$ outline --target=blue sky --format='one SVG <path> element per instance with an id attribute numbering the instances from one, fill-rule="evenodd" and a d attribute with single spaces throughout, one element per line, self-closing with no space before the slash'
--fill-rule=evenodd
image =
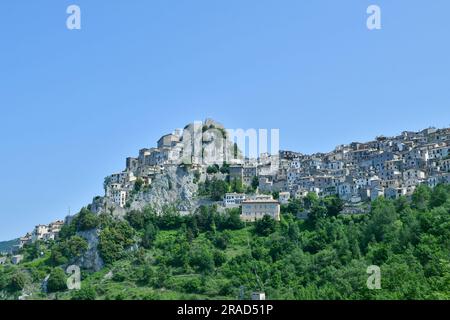
<path id="1" fill-rule="evenodd" d="M 52 1 L 3 0 L 0 6 L 0 97 L 1 125 L 0 165 L 3 170 L 0 186 L 0 241 L 20 236 L 37 224 L 65 217 L 70 206 L 73 213 L 103 191 L 102 182 L 106 175 L 123 169 L 126 156 L 136 156 L 139 148 L 153 146 L 159 136 L 192 121 L 212 117 L 232 128 L 280 128 L 280 147 L 307 153 L 332 150 L 338 144 L 368 140 L 379 134 L 392 135 L 405 130 L 417 130 L 430 126 L 450 126 L 450 42 L 449 1 L 281 0 L 216 0 Z M 82 31 L 70 31 L 65 28 L 66 9 L 69 4 L 78 4 L 82 11 Z M 366 9 L 371 4 L 380 5 L 382 12 L 382 30 L 370 31 L 366 28 Z"/>

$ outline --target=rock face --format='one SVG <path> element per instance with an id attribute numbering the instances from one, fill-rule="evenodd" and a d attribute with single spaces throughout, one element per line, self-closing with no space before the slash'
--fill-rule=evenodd
<path id="1" fill-rule="evenodd" d="M 98 237 L 99 233 L 99 229 L 94 229 L 88 231 L 78 232 L 77 234 L 87 240 L 88 244 L 88 248 L 86 252 L 76 262 L 76 264 L 83 268 L 91 270 L 98 271 L 104 267 L 104 263 L 98 252 L 97 248 L 99 240 Z"/>
<path id="2" fill-rule="evenodd" d="M 157 213 L 161 213 L 164 206 L 168 205 L 172 205 L 178 210 L 185 213 L 191 212 L 193 210 L 197 207 L 197 201 L 194 199 L 198 189 L 198 185 L 194 183 L 194 176 L 192 172 L 183 167 L 177 166 L 167 166 L 163 173 L 157 175 L 153 181 L 149 190 L 145 192 L 140 192 L 135 198 L 131 205 L 130 209 L 141 209 L 146 206 L 151 205 L 155 209 Z"/>
<path id="3" fill-rule="evenodd" d="M 142 191 L 136 193 L 133 191 L 126 206 L 123 208 L 113 202 L 113 199 L 106 197 L 96 197 L 90 205 L 90 210 L 97 214 L 106 213 L 120 219 L 124 217 L 130 210 L 141 210 L 147 206 L 151 206 L 158 214 L 163 213 L 163 207 L 172 206 L 182 214 L 193 213 L 200 205 L 211 204 L 212 200 L 197 198 L 198 181 L 204 181 L 206 167 L 215 163 L 220 165 L 236 156 L 242 160 L 242 153 L 235 149 L 234 143 L 228 140 L 227 133 L 223 125 L 211 119 L 207 119 L 204 123 L 189 123 L 184 129 L 181 140 L 185 148 L 192 149 L 191 162 L 185 162 L 181 165 L 171 164 L 165 164 L 161 172 L 156 174 L 152 179 L 150 186 Z M 104 264 L 97 250 L 98 242 L 98 229 L 78 233 L 88 241 L 88 250 L 76 263 L 83 268 L 94 270 L 100 270 Z M 216 178 L 225 179 L 225 175 L 218 173 Z M 197 172 L 197 179 L 194 178 Z M 194 167 L 199 169 L 190 169 Z"/>

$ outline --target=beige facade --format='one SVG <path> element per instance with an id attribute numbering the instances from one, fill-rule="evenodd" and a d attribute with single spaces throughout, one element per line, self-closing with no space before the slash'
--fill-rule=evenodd
<path id="1" fill-rule="evenodd" d="M 266 215 L 271 216 L 275 221 L 280 221 L 280 206 L 279 202 L 275 200 L 270 196 L 258 196 L 255 198 L 242 201 L 242 208 L 241 219 L 244 221 L 255 221 L 261 219 Z"/>

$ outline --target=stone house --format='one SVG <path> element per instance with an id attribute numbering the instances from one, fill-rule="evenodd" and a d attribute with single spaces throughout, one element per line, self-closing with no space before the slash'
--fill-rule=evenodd
<path id="1" fill-rule="evenodd" d="M 244 185 L 249 186 L 250 186 L 253 180 L 253 178 L 257 176 L 257 166 L 244 166 L 243 169 L 243 181 Z"/>
<path id="2" fill-rule="evenodd" d="M 224 197 L 223 204 L 226 207 L 231 207 L 238 206 L 246 199 L 246 195 L 241 193 L 226 193 Z"/>
<path id="3" fill-rule="evenodd" d="M 14 264 L 16 265 L 20 263 L 23 259 L 23 255 L 15 255 L 11 257 L 11 261 L 13 265 Z"/>
<path id="4" fill-rule="evenodd" d="M 241 219 L 244 221 L 255 221 L 261 219 L 266 215 L 271 216 L 275 221 L 280 221 L 280 205 L 278 201 L 273 199 L 271 196 L 256 196 L 255 198 L 249 199 L 242 201 L 242 208 Z"/>

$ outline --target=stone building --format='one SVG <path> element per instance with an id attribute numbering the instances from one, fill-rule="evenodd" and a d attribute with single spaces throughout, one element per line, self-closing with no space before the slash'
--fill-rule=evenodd
<path id="1" fill-rule="evenodd" d="M 266 215 L 271 216 L 275 221 L 280 221 L 280 205 L 278 201 L 274 200 L 272 196 L 256 196 L 256 197 L 242 201 L 242 208 L 241 219 L 244 221 L 255 221 L 261 219 Z"/>

